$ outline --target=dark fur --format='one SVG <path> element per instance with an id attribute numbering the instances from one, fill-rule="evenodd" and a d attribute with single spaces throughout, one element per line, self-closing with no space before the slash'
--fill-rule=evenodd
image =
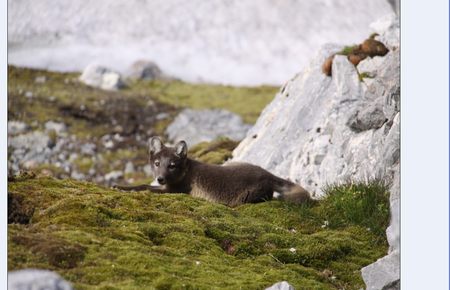
<path id="1" fill-rule="evenodd" d="M 129 191 L 149 190 L 158 193 L 186 193 L 196 197 L 231 206 L 235 206 L 245 203 L 254 203 L 266 201 L 272 199 L 274 191 L 281 194 L 281 199 L 297 203 L 301 203 L 311 200 L 308 192 L 300 186 L 287 180 L 278 177 L 258 166 L 246 163 L 232 163 L 221 166 L 202 163 L 191 159 L 187 157 L 187 144 L 182 140 L 174 148 L 164 146 L 158 137 L 154 137 L 150 140 L 149 151 L 150 157 L 149 159 L 154 176 L 162 186 L 141 185 L 137 186 L 117 186 L 116 188 Z M 155 165 L 159 162 L 159 166 Z"/>

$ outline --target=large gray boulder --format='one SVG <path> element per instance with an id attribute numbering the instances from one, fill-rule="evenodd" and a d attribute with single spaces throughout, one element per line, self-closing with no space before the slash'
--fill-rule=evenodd
<path id="1" fill-rule="evenodd" d="M 332 68 L 332 77 L 328 77 L 321 72 L 321 65 L 328 56 L 342 48 L 337 46 L 327 45 L 322 48 L 307 68 L 286 83 L 273 100 L 264 110 L 255 125 L 234 151 L 232 161 L 244 161 L 256 164 L 282 177 L 288 178 L 302 185 L 316 197 L 323 195 L 322 188 L 328 184 L 343 182 L 347 180 L 364 180 L 381 178 L 392 182 L 390 202 L 391 220 L 387 235 L 390 246 L 389 255 L 364 269 L 363 277 L 368 289 L 385 289 L 399 287 L 399 272 L 388 269 L 399 269 L 398 251 L 399 247 L 399 209 L 400 113 L 400 69 L 398 20 L 390 16 L 377 22 L 375 31 L 380 34 L 379 39 L 388 40 L 390 52 L 384 57 L 366 61 L 363 65 L 356 67 L 349 62 L 345 56 L 335 56 Z M 359 80 L 360 68 L 371 72 L 375 78 Z M 384 275 L 389 270 L 389 276 Z M 384 277 L 381 283 L 379 277 Z"/>
<path id="2" fill-rule="evenodd" d="M 244 138 L 251 125 L 243 123 L 241 117 L 228 111 L 220 109 L 202 110 L 184 109 L 186 110 L 181 111 L 171 124 L 167 127 L 166 132 L 170 140 L 176 142 L 176 141 L 185 140 L 188 144 L 190 146 L 206 141 L 211 141 L 219 137 L 226 137 L 238 141 Z"/>
<path id="3" fill-rule="evenodd" d="M 8 273 L 8 289 L 11 290 L 71 290 L 73 289 L 71 285 L 56 273 L 51 271 L 46 270 L 30 269 L 23 269 L 25 270 L 12 271 Z"/>

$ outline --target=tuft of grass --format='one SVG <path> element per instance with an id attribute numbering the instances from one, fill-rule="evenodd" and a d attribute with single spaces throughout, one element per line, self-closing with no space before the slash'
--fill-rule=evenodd
<path id="1" fill-rule="evenodd" d="M 359 270 L 386 254 L 387 246 L 382 228 L 389 221 L 385 211 L 388 206 L 385 187 L 377 183 L 364 184 L 358 183 L 330 186 L 327 190 L 328 196 L 315 204 L 298 205 L 276 201 L 248 204 L 233 208 L 193 198 L 184 194 L 153 194 L 149 192 L 125 193 L 86 182 L 37 177 L 30 174 L 11 179 L 8 185 L 8 200 L 15 200 L 15 205 L 7 215 L 14 217 L 24 217 L 28 219 L 8 220 L 8 270 L 35 267 L 57 271 L 78 289 L 132 289 L 153 288 L 157 289 L 178 288 L 203 289 L 219 288 L 232 289 L 261 289 L 285 279 L 299 289 L 359 289 L 364 286 Z"/>
<path id="2" fill-rule="evenodd" d="M 369 182 L 351 182 L 341 185 L 332 185 L 325 188 L 326 197 L 321 202 L 322 212 L 329 222 L 330 227 L 338 228 L 350 224 L 360 226 L 376 234 L 381 240 L 388 225 L 389 219 L 389 196 L 388 187 L 385 182 L 378 180 L 374 180 Z"/>

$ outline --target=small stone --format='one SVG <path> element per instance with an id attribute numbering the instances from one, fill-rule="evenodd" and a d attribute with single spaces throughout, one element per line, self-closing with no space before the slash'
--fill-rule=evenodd
<path id="1" fill-rule="evenodd" d="M 65 124 L 63 123 L 56 122 L 52 121 L 49 121 L 45 123 L 45 128 L 46 132 L 55 131 L 58 136 L 65 135 L 67 128 Z"/>
<path id="2" fill-rule="evenodd" d="M 159 79 L 163 77 L 163 74 L 161 70 L 157 64 L 151 61 L 141 60 L 134 62 L 131 66 L 128 74 L 130 78 L 138 79 L 151 80 Z"/>
<path id="3" fill-rule="evenodd" d="M 135 169 L 133 163 L 130 161 L 128 161 L 125 166 L 125 171 L 124 169 L 125 174 L 130 174 L 135 172 Z"/>
<path id="4" fill-rule="evenodd" d="M 96 64 L 89 64 L 85 69 L 80 77 L 80 81 L 89 86 L 106 90 L 117 90 L 124 86 L 120 73 L 115 72 L 110 69 L 100 65 Z"/>
<path id="5" fill-rule="evenodd" d="M 106 149 L 112 149 L 114 146 L 114 142 L 111 140 L 109 140 L 103 143 L 103 144 Z"/>
<path id="6" fill-rule="evenodd" d="M 25 132 L 29 129 L 29 127 L 26 123 L 18 121 L 8 121 L 7 129 L 8 131 L 8 135 L 16 135 L 21 134 Z"/>
<path id="7" fill-rule="evenodd" d="M 28 160 L 23 163 L 23 167 L 27 169 L 33 169 L 37 167 L 38 165 L 37 161 L 35 160 Z"/>
<path id="8" fill-rule="evenodd" d="M 69 156 L 69 162 L 73 163 L 78 157 L 79 156 L 78 153 L 71 153 Z"/>
<path id="9" fill-rule="evenodd" d="M 104 176 L 105 181 L 110 182 L 118 179 L 123 177 L 123 172 L 121 171 L 113 171 L 111 172 L 110 172 Z"/>
<path id="10" fill-rule="evenodd" d="M 35 83 L 37 83 L 42 84 L 46 82 L 46 77 L 44 76 L 39 76 L 35 78 Z"/>
<path id="11" fill-rule="evenodd" d="M 71 175 L 71 179 L 72 178 L 76 180 L 81 180 L 85 179 L 85 175 L 82 173 L 76 171 L 72 171 Z"/>
<path id="12" fill-rule="evenodd" d="M 89 155 L 93 155 L 95 154 L 96 146 L 94 143 L 85 143 L 81 146 L 80 150 L 82 154 Z"/>
<path id="13" fill-rule="evenodd" d="M 162 120 L 167 119 L 170 115 L 167 113 L 160 113 L 156 115 L 156 120 Z"/>

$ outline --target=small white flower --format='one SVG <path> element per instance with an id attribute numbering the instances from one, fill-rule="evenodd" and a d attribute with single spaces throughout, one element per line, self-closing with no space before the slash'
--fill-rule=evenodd
<path id="1" fill-rule="evenodd" d="M 296 249 L 294 248 L 290 248 L 289 251 L 293 253 L 297 252 L 296 251 Z"/>
<path id="2" fill-rule="evenodd" d="M 329 223 L 326 219 L 321 227 L 324 228 L 328 226 L 329 224 Z"/>
<path id="3" fill-rule="evenodd" d="M 199 261 L 195 261 L 196 266 L 197 265 L 200 265 L 202 263 Z"/>

